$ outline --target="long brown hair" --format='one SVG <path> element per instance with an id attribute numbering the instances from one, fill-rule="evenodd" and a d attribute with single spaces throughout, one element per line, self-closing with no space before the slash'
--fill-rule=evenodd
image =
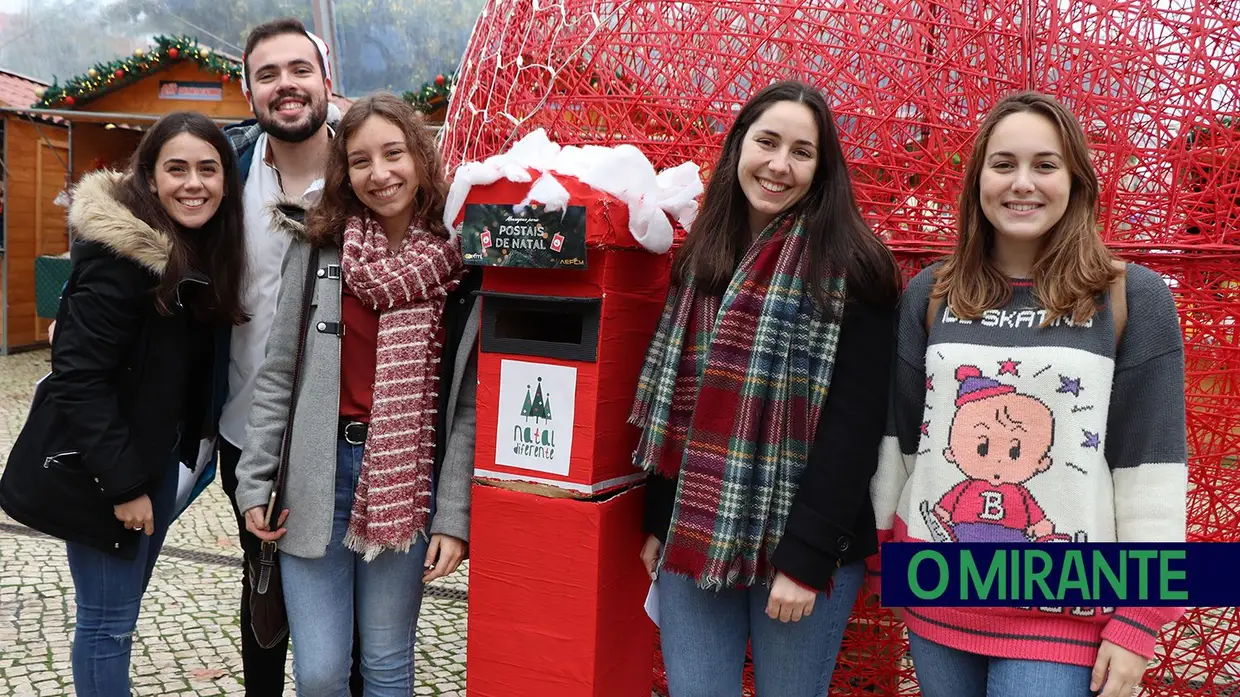
<path id="1" fill-rule="evenodd" d="M 996 231 L 981 209 L 980 178 L 990 137 L 1000 121 L 1013 114 L 1032 113 L 1043 117 L 1054 125 L 1063 142 L 1065 160 L 1071 179 L 1070 197 L 1062 218 L 1046 232 L 1046 241 L 1032 269 L 1035 296 L 1046 312 L 1045 325 L 1067 316 L 1076 324 L 1089 320 L 1098 310 L 1097 298 L 1121 272 L 1098 232 L 1096 212 L 1100 186 L 1089 155 L 1086 136 L 1076 117 L 1056 99 L 1037 92 L 1024 92 L 1007 96 L 986 117 L 979 129 L 965 172 L 958 204 L 958 240 L 953 252 L 936 272 L 932 298 L 945 298 L 953 314 L 964 319 L 978 319 L 985 310 L 1002 307 L 1011 300 L 1010 281 L 992 259 Z"/>
<path id="2" fill-rule="evenodd" d="M 337 241 L 349 217 L 362 215 L 366 209 L 352 189 L 348 175 L 348 141 L 370 116 L 379 116 L 402 130 L 419 178 L 413 202 L 413 221 L 417 222 L 426 230 L 446 239 L 449 234 L 443 222 L 447 188 L 438 149 L 420 114 L 410 105 L 392 94 L 380 92 L 364 97 L 352 105 L 341 120 L 338 131 L 331 143 L 324 174 L 324 188 L 321 198 L 307 213 L 307 233 L 313 244 L 320 246 Z"/>
<path id="3" fill-rule="evenodd" d="M 806 285 L 820 309 L 829 307 L 823 282 L 828 276 L 841 273 L 847 277 L 849 291 L 879 306 L 893 307 L 900 290 L 900 277 L 892 254 L 866 224 L 856 206 L 852 183 L 831 112 L 820 91 L 798 81 L 780 81 L 761 90 L 744 105 L 725 137 L 721 153 L 705 191 L 702 208 L 674 264 L 673 275 L 682 284 L 691 270 L 695 285 L 705 293 L 723 294 L 751 241 L 747 201 L 737 174 L 743 140 L 754 123 L 774 104 L 786 101 L 803 104 L 811 111 L 817 125 L 819 158 L 810 187 L 792 211 L 805 216 L 805 228 L 809 232 L 810 276 Z"/>
<path id="4" fill-rule="evenodd" d="M 242 306 L 241 289 L 245 273 L 245 246 L 242 192 L 235 154 L 226 136 L 208 117 L 196 112 L 173 112 L 161 118 L 144 135 L 130 160 L 116 195 L 117 200 L 142 221 L 168 236 L 171 242 L 168 261 L 155 293 L 158 309 L 168 315 L 176 302 L 179 285 L 191 267 L 200 270 L 209 278 L 213 300 L 207 308 L 194 307 L 192 311 L 204 318 L 236 325 L 245 323 L 249 318 Z M 218 152 L 224 181 L 223 197 L 214 216 L 199 230 L 186 230 L 169 215 L 152 189 L 160 150 L 170 140 L 183 132 L 207 142 Z"/>

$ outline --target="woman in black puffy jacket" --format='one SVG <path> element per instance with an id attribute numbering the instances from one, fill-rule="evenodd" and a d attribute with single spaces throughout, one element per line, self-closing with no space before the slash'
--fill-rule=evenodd
<path id="1" fill-rule="evenodd" d="M 164 117 L 145 134 L 125 173 L 102 171 L 86 175 L 75 188 L 70 211 L 72 271 L 57 314 L 51 373 L 38 386 L 31 412 L 0 479 L 0 505 L 14 520 L 67 541 L 67 554 L 76 589 L 77 620 L 71 658 L 77 695 L 85 697 L 128 697 L 130 647 L 142 597 L 173 514 L 180 461 L 196 462 L 199 438 L 208 437 L 214 329 L 247 320 L 239 302 L 244 250 L 241 191 L 229 142 L 211 120 L 197 113 L 177 113 Z"/>

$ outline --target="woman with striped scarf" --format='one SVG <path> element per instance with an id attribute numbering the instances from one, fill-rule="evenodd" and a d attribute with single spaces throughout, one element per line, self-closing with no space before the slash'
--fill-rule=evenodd
<path id="1" fill-rule="evenodd" d="M 442 224 L 446 189 L 438 152 L 421 119 L 408 104 L 388 93 L 359 99 L 345 115 L 331 144 L 322 197 L 300 226 L 284 204 L 272 212 L 295 239 L 285 257 L 277 315 L 259 376 L 238 475 L 237 501 L 251 532 L 265 540 L 278 540 L 282 585 L 294 655 L 294 670 L 299 697 L 336 697 L 347 693 L 355 625 L 361 648 L 361 671 L 366 697 L 408 697 L 414 689 L 413 648 L 424 583 L 453 572 L 466 554 L 474 444 L 477 316 L 471 294 L 480 278 L 465 271 L 458 242 Z M 281 494 L 282 514 L 265 517 L 282 446 L 289 449 L 288 471 Z"/>
<path id="2" fill-rule="evenodd" d="M 666 307 L 648 353 L 630 422 L 643 429 L 634 462 L 649 472 L 643 561 L 658 587 L 662 647 L 671 697 L 739 695 L 747 643 L 752 642 L 757 694 L 802 697 L 825 696 L 845 625 L 864 575 L 863 559 L 878 548 L 868 491 L 884 426 L 893 323 L 901 283 L 893 257 L 860 217 L 831 112 L 819 91 L 798 82 L 780 82 L 758 92 L 737 114 L 709 183 L 701 212 L 676 260 Z"/>

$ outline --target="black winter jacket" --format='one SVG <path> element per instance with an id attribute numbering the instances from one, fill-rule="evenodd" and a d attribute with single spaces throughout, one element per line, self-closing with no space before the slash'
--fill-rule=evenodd
<path id="1" fill-rule="evenodd" d="M 208 418 L 212 364 L 211 328 L 185 312 L 209 281 L 196 272 L 181 280 L 177 304 L 169 315 L 158 312 L 153 291 L 168 263 L 169 238 L 137 218 L 113 196 L 122 175 L 110 171 L 87 175 L 77 186 L 68 219 L 75 235 L 71 250 L 72 270 L 57 313 L 51 373 L 40 383 L 26 423 L 13 448 L 0 481 L 0 506 L 13 518 L 33 528 L 62 539 L 84 543 L 129 559 L 135 556 L 140 532 L 127 530 L 114 516 L 113 507 L 148 493 L 163 475 L 173 476 L 179 435 L 182 461 L 194 463 L 199 439 Z"/>

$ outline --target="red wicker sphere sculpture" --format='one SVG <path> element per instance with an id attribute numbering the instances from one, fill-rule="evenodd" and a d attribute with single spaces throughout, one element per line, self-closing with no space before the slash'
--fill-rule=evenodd
<path id="1" fill-rule="evenodd" d="M 1240 310 L 1240 0 L 1136 0 L 1125 2 L 1026 0 L 969 0 L 961 4 L 918 0 L 862 0 L 762 2 L 604 2 L 593 0 L 490 0 L 475 28 L 449 110 L 442 146 L 449 167 L 493 155 L 539 126 L 561 145 L 635 143 L 659 169 L 690 159 L 709 169 L 734 111 L 757 89 L 777 79 L 800 78 L 822 88 L 834 108 L 863 212 L 911 271 L 950 247 L 954 238 L 952 209 L 976 124 L 997 100 L 1013 90 L 1034 89 L 1053 94 L 1072 108 L 1089 134 L 1102 184 L 1101 232 L 1114 251 L 1162 272 L 1178 298 L 1187 351 L 1190 458 L 1189 539 L 1240 541 L 1240 372 L 1235 319 Z M 1193 609 L 1164 636 L 1156 664 L 1145 677 L 1147 695 L 1240 695 L 1240 629 L 1235 608 Z M 859 604 L 846 636 L 832 694 L 918 694 L 900 628 L 887 613 Z"/>

